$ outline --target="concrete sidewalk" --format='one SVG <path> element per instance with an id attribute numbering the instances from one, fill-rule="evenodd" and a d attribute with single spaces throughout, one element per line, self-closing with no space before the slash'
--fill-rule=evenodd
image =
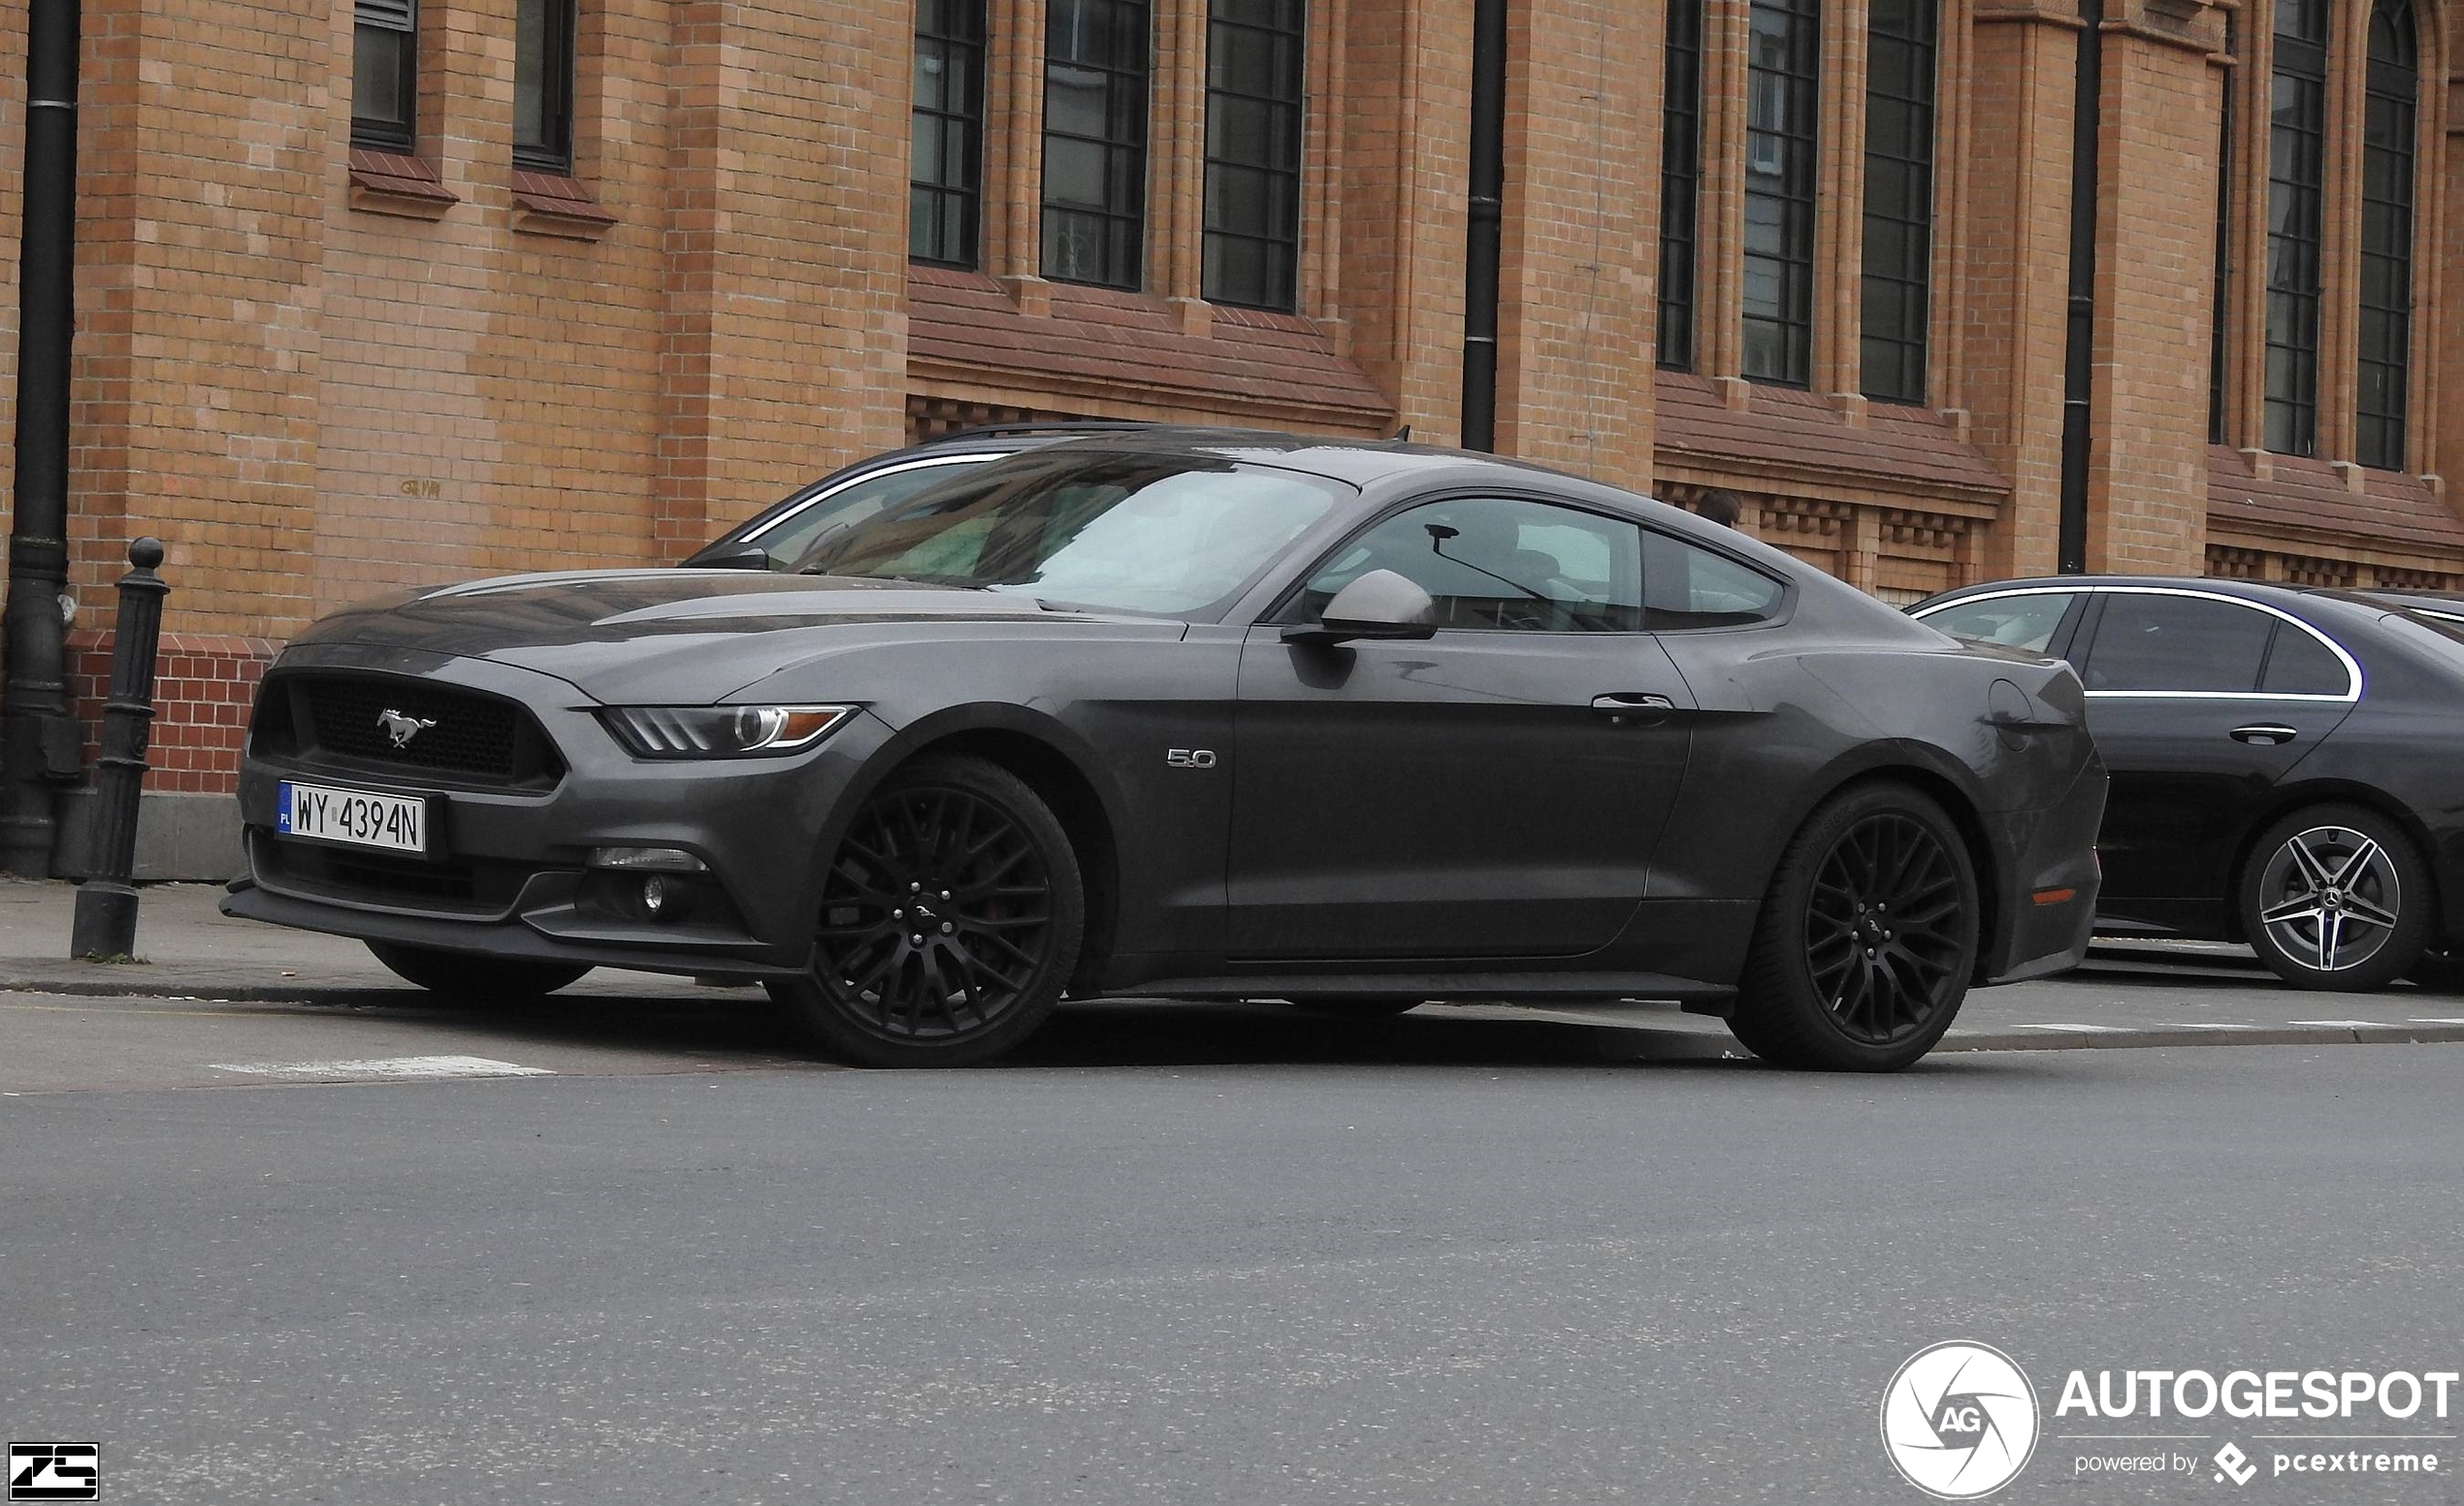
<path id="1" fill-rule="evenodd" d="M 211 884 L 142 885 L 135 962 L 92 963 L 67 957 L 77 887 L 69 883 L 0 879 L 0 990 L 77 996 L 179 998 L 259 1002 L 321 1002 L 340 993 L 412 990 L 355 940 L 225 917 L 217 908 L 224 887 Z M 681 977 L 600 968 L 566 992 L 636 998 L 703 997 L 733 991 L 704 989 Z"/>

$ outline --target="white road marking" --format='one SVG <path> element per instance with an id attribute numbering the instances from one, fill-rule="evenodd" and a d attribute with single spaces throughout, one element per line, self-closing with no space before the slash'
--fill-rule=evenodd
<path id="1" fill-rule="evenodd" d="M 2287 1022 L 2293 1026 L 2335 1028 L 2373 1028 L 2383 1026 L 2389 1022 L 2366 1020 L 2338 1019 L 2336 1020 L 2294 1020 Z"/>
<path id="2" fill-rule="evenodd" d="M 2460 1026 L 2464 1026 L 2464 1018 L 2450 1017 L 2414 1017 L 2408 1023 Z"/>
<path id="3" fill-rule="evenodd" d="M 2201 1022 L 2174 1022 L 2169 1025 L 2158 1028 L 2227 1031 L 2247 1031 L 2265 1029 L 2261 1025 L 2246 1023 Z"/>
<path id="4" fill-rule="evenodd" d="M 2093 1024 L 2037 1023 L 2019 1022 L 2016 1028 L 2062 1031 L 2100 1032 L 2122 1032 L 2130 1028 Z"/>
<path id="5" fill-rule="evenodd" d="M 552 1071 L 486 1058 L 449 1055 L 402 1058 L 251 1064 L 209 1064 L 218 1070 L 287 1079 L 325 1079 L 402 1080 L 480 1077 L 555 1075 Z"/>

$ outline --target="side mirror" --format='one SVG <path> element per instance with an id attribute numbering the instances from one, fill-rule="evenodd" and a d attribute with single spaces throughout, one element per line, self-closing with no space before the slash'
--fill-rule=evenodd
<path id="1" fill-rule="evenodd" d="M 1433 637 L 1437 626 L 1434 601 L 1422 587 L 1397 573 L 1383 569 L 1368 572 L 1345 585 L 1325 606 L 1319 625 L 1288 627 L 1282 636 L 1284 641 L 1330 645 L 1352 639 L 1423 640 Z"/>
<path id="2" fill-rule="evenodd" d="M 767 551 L 758 543 L 742 542 L 695 555 L 682 563 L 685 568 L 763 571 L 771 569 L 773 563 Z"/>

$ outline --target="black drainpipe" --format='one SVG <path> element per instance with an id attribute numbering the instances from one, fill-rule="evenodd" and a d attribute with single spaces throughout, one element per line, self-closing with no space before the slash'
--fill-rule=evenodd
<path id="1" fill-rule="evenodd" d="M 1501 246 L 1508 0 L 1475 0 L 1470 139 L 1470 201 L 1465 283 L 1465 325 L 1461 401 L 1463 447 L 1481 451 L 1494 451 L 1498 360 L 1497 340 Z"/>
<path id="2" fill-rule="evenodd" d="M 49 877 L 54 827 L 53 784 L 77 775 L 78 734 L 66 711 L 61 598 L 65 582 L 70 365 L 73 309 L 76 113 L 80 49 L 80 0 L 31 0 L 27 15 L 27 111 L 24 124 L 15 489 L 6 606 L 6 686 L 0 702 L 0 871 L 26 877 Z"/>
<path id="3" fill-rule="evenodd" d="M 2092 352 L 2099 167 L 2098 151 L 2101 86 L 2101 0 L 2080 0 L 2083 19 L 2074 109 L 2074 142 L 2058 556 L 2058 570 L 2063 573 L 2084 573 L 2087 568 L 2089 455 L 2092 383 Z"/>

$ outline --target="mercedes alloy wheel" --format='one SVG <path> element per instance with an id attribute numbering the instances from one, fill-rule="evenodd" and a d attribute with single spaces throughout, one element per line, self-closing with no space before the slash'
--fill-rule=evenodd
<path id="1" fill-rule="evenodd" d="M 2288 815 L 2260 835 L 2245 868 L 2239 898 L 2246 935 L 2262 961 L 2287 982 L 2302 988 L 2365 991 L 2385 986 L 2416 964 L 2427 941 L 2430 882 L 2410 839 L 2384 816 L 2359 806 L 2320 806 Z"/>

